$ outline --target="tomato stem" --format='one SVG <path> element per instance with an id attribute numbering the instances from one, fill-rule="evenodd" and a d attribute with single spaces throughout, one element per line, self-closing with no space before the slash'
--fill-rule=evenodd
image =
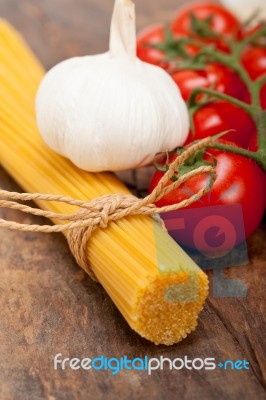
<path id="1" fill-rule="evenodd" d="M 242 101 L 224 93 L 216 91 L 212 89 L 202 88 L 197 88 L 192 91 L 192 93 L 188 102 L 188 105 L 189 109 L 191 108 L 196 111 L 197 99 L 198 94 L 203 93 L 207 94 L 212 97 L 223 100 L 227 101 L 245 110 L 250 116 L 254 118 L 256 114 L 258 114 L 261 110 L 261 108 L 256 106 L 250 105 Z"/>
<path id="2" fill-rule="evenodd" d="M 209 146 L 207 147 L 209 147 L 237 154 L 247 157 L 252 160 L 258 163 L 258 164 L 266 173 L 266 152 L 262 150 L 258 150 L 257 152 L 254 152 L 238 147 L 222 143 L 217 142 Z"/>
<path id="3" fill-rule="evenodd" d="M 211 18 L 200 20 L 192 13 L 191 16 L 191 25 L 194 36 L 178 39 L 174 37 L 170 29 L 166 29 L 165 42 L 154 46 L 165 52 L 167 62 L 170 60 L 173 67 L 173 60 L 176 60 L 176 66 L 178 70 L 186 68 L 200 70 L 204 69 L 205 65 L 212 62 L 216 62 L 221 64 L 236 72 L 245 85 L 250 95 L 250 104 L 223 93 L 217 91 L 212 88 L 197 88 L 193 90 L 189 99 L 188 104 L 192 133 L 194 129 L 194 121 L 193 116 L 198 110 L 210 101 L 217 99 L 225 101 L 243 109 L 253 120 L 256 126 L 258 134 L 258 151 L 254 152 L 222 143 L 215 143 L 212 147 L 243 155 L 255 161 L 266 171 L 266 110 L 264 113 L 260 101 L 260 94 L 262 87 L 266 82 L 266 74 L 255 81 L 253 81 L 244 67 L 241 60 L 243 52 L 247 47 L 256 44 L 261 37 L 266 38 L 266 26 L 265 24 L 250 35 L 239 41 L 236 36 L 228 39 L 212 32 L 211 27 Z M 226 44 L 231 53 L 226 53 L 213 44 L 208 44 L 204 41 L 206 37 L 211 37 L 218 40 L 222 39 Z M 188 45 L 196 46 L 199 50 L 196 55 L 192 56 L 186 51 Z M 200 92 L 208 96 L 198 101 Z"/>
<path id="4" fill-rule="evenodd" d="M 238 147 L 223 143 L 215 142 L 207 147 L 210 147 L 237 154 L 245 156 L 254 161 L 266 172 L 266 128 L 265 130 L 266 124 L 266 111 L 264 111 L 259 113 L 256 118 L 256 123 L 258 130 L 258 151 L 256 152 L 251 151 Z"/>
<path id="5" fill-rule="evenodd" d="M 232 53 L 229 55 L 211 47 L 206 47 L 195 56 L 190 63 L 192 65 L 197 62 L 204 57 L 207 57 L 204 62 L 206 63 L 211 61 L 215 61 L 220 63 L 235 71 L 246 85 L 249 92 L 251 96 L 251 101 L 253 106 L 260 107 L 260 100 L 259 96 L 261 87 L 264 81 L 262 80 L 256 82 L 252 81 L 248 74 L 245 70 L 240 60 L 242 50 L 239 52 L 239 46 L 242 49 L 242 42 L 241 45 L 236 45 L 232 46 Z M 187 67 L 191 67 L 190 66 L 187 62 Z M 227 100 L 232 102 L 229 98 Z"/>
<path id="6" fill-rule="evenodd" d="M 261 155 L 264 157 L 264 162 L 266 159 L 266 111 L 264 111 L 257 115 L 257 123 L 256 123 L 258 130 L 258 152 L 260 152 L 265 153 Z"/>
<path id="7" fill-rule="evenodd" d="M 262 108 L 260 102 L 260 92 L 262 87 L 266 82 L 266 76 L 263 76 L 254 82 L 250 77 L 241 62 L 241 56 L 245 48 L 259 38 L 266 35 L 266 27 L 255 32 L 250 36 L 240 42 L 232 40 L 227 42 L 232 54 L 227 54 L 211 46 L 203 48 L 197 55 L 193 57 L 190 63 L 197 65 L 200 61 L 206 63 L 211 61 L 215 61 L 220 63 L 235 71 L 246 85 L 251 97 L 251 104 L 246 103 L 229 95 L 211 89 L 203 88 L 197 88 L 192 91 L 188 104 L 191 119 L 193 122 L 193 116 L 201 106 L 197 99 L 199 94 L 202 93 L 206 94 L 212 98 L 223 100 L 235 105 L 241 108 L 251 116 L 254 121 L 257 128 L 258 136 L 258 151 L 254 152 L 233 146 L 220 143 L 216 143 L 212 147 L 238 154 L 243 155 L 257 162 L 266 173 L 266 112 Z"/>

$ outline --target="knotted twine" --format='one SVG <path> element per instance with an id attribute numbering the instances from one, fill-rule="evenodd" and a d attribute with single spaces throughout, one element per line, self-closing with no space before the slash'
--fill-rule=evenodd
<path id="1" fill-rule="evenodd" d="M 105 229 L 111 221 L 116 221 L 127 216 L 134 215 L 153 215 L 179 209 L 188 206 L 199 199 L 210 190 L 216 177 L 216 172 L 214 166 L 201 166 L 183 175 L 169 185 L 169 180 L 176 174 L 176 170 L 191 156 L 201 149 L 213 144 L 215 139 L 209 137 L 194 144 L 189 147 L 170 164 L 168 169 L 152 192 L 146 198 L 141 199 L 129 194 L 107 194 L 87 202 L 64 196 L 38 193 L 19 193 L 0 190 L 0 207 L 18 210 L 22 212 L 51 219 L 65 221 L 61 224 L 55 225 L 46 225 L 26 224 L 0 219 L 0 227 L 5 227 L 14 230 L 33 232 L 53 233 L 54 232 L 65 232 L 70 249 L 79 265 L 95 280 L 97 279 L 91 268 L 87 255 L 87 245 L 90 237 L 93 231 L 98 228 Z M 157 207 L 154 203 L 184 183 L 189 179 L 203 173 L 210 175 L 209 183 L 195 194 L 187 199 L 175 204 L 161 207 Z M 57 213 L 34 208 L 27 206 L 16 201 L 32 201 L 30 200 L 53 201 L 80 207 L 77 212 L 70 214 Z"/>

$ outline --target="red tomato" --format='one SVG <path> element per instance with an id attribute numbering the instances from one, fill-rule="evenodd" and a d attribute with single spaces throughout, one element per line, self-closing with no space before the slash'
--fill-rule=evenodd
<path id="1" fill-rule="evenodd" d="M 167 70 L 171 65 L 171 61 L 168 61 L 166 56 L 164 52 L 158 49 L 152 47 L 149 45 L 156 44 L 160 44 L 165 42 L 165 27 L 161 24 L 154 25 L 150 25 L 139 33 L 137 37 L 137 55 L 142 61 L 159 66 Z M 194 55 L 199 51 L 195 46 L 187 45 L 185 48 L 189 55 Z M 184 37 L 184 35 L 176 34 L 175 39 Z"/>
<path id="2" fill-rule="evenodd" d="M 210 84 L 207 78 L 206 73 L 205 71 L 186 70 L 183 70 L 172 73 L 171 75 L 181 92 L 182 96 L 185 101 L 188 101 L 192 91 L 196 88 L 207 88 L 211 85 Z"/>
<path id="3" fill-rule="evenodd" d="M 227 10 L 221 6 L 217 4 L 206 2 L 192 2 L 179 9 L 174 19 L 171 27 L 174 33 L 181 33 L 190 36 L 193 32 L 191 26 L 191 14 L 194 14 L 197 18 L 201 20 L 205 20 L 212 16 L 212 20 L 210 26 L 213 32 L 224 35 L 226 37 L 232 37 L 241 38 L 241 29 L 240 24 L 236 17 Z M 213 42 L 217 44 L 217 46 L 223 50 L 228 50 L 227 45 L 220 40 L 214 39 L 208 39 L 207 42 Z"/>
<path id="4" fill-rule="evenodd" d="M 252 136 L 249 143 L 248 148 L 250 151 L 257 152 L 258 148 L 258 136 L 256 132 L 252 135 Z M 265 182 L 264 185 L 266 189 L 266 172 L 264 175 L 265 178 Z M 266 209 L 266 201 L 265 203 L 265 211 Z"/>
<path id="5" fill-rule="evenodd" d="M 248 145 L 248 149 L 251 151 L 256 152 L 258 151 L 258 136 L 257 132 L 254 132 L 252 135 Z M 266 189 L 266 173 L 264 174 L 265 178 L 265 182 L 264 185 Z M 265 204 L 265 210 L 266 208 L 266 202 Z"/>
<path id="6" fill-rule="evenodd" d="M 195 133 L 194 135 L 190 132 L 186 143 L 190 143 L 194 140 L 202 139 L 209 136 L 214 136 L 214 135 L 233 128 L 236 131 L 229 132 L 225 137 L 226 139 L 234 142 L 240 146 L 246 148 L 248 145 L 252 133 L 256 131 L 255 124 L 250 116 L 242 109 L 232 104 L 222 101 L 217 101 L 212 103 L 211 103 L 204 106 L 195 113 L 193 118 L 195 129 Z"/>
<path id="7" fill-rule="evenodd" d="M 214 149 L 208 149 L 208 152 L 216 158 L 217 162 L 216 170 L 217 174 L 217 178 L 210 192 L 197 201 L 186 208 L 198 208 L 219 205 L 240 204 L 242 208 L 246 237 L 250 236 L 257 228 L 262 220 L 266 198 L 265 179 L 265 174 L 256 163 L 243 156 Z M 159 200 L 155 205 L 162 206 L 174 204 L 188 198 L 193 194 L 195 194 L 201 189 L 206 186 L 208 177 L 205 173 L 194 177 L 190 179 L 185 183 Z M 148 191 L 151 192 L 157 185 L 164 173 L 160 171 L 156 171 L 153 177 Z M 169 181 L 168 186 L 173 182 Z"/>
<path id="8" fill-rule="evenodd" d="M 161 43 L 165 41 L 165 27 L 161 24 L 157 24 L 149 26 L 138 34 L 137 41 L 137 55 L 142 61 L 159 66 L 165 69 L 169 68 L 169 63 L 165 59 L 165 54 L 158 49 L 150 47 L 149 44 L 157 44 Z"/>
<path id="9" fill-rule="evenodd" d="M 179 87 L 182 95 L 185 100 L 188 100 L 193 89 L 198 88 L 212 88 L 220 92 L 225 93 L 236 98 L 247 102 L 250 101 L 250 96 L 246 87 L 237 74 L 228 68 L 220 64 L 207 64 L 204 70 L 194 71 L 196 70 L 183 70 L 173 73 L 172 77 Z"/>
<path id="10" fill-rule="evenodd" d="M 258 150 L 258 137 L 257 132 L 253 132 L 253 133 L 250 138 L 247 148 L 248 148 L 248 150 L 255 152 Z"/>
<path id="11" fill-rule="evenodd" d="M 266 110 L 266 82 L 262 87 L 260 95 L 261 105 L 264 110 Z"/>
<path id="12" fill-rule="evenodd" d="M 250 102 L 250 95 L 245 85 L 237 73 L 227 67 L 220 64 L 210 64 L 205 67 L 210 84 L 215 87 L 215 90 L 222 92 L 241 100 L 246 102 Z"/>
<path id="13" fill-rule="evenodd" d="M 244 52 L 242 56 L 242 63 L 252 79 L 254 80 L 260 77 L 265 74 L 266 74 L 266 48 L 260 47 L 248 47 Z"/>

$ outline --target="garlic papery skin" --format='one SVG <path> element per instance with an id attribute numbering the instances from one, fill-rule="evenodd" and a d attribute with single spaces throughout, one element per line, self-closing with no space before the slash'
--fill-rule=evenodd
<path id="1" fill-rule="evenodd" d="M 57 65 L 46 74 L 39 87 L 36 100 L 36 113 L 38 127 L 45 142 L 56 152 L 68 158 L 76 165 L 82 169 L 93 172 L 110 170 L 117 171 L 140 167 L 151 163 L 156 153 L 172 149 L 183 144 L 186 140 L 189 128 L 189 120 L 187 108 L 175 83 L 163 69 L 143 62 L 136 57 L 136 37 L 134 4 L 129 0 L 116 0 L 111 25 L 110 50 L 104 54 L 72 58 Z"/>

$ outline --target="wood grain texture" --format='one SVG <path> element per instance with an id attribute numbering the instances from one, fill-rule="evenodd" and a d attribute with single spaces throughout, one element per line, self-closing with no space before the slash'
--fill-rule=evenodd
<path id="1" fill-rule="evenodd" d="M 40 400 L 135 399 L 215 399 L 264 399 L 266 383 L 265 356 L 265 303 L 266 243 L 265 224 L 248 240 L 249 266 L 229 268 L 225 271 L 226 278 L 240 279 L 248 285 L 248 296 L 244 298 L 214 298 L 211 291 L 205 309 L 201 314 L 197 330 L 181 343 L 173 347 L 155 346 L 132 332 L 102 288 L 91 281 L 75 263 L 69 252 L 66 242 L 62 235 L 24 234 L 2 229 L 0 234 L 0 400 Z M 112 0 L 0 0 L 0 16 L 6 18 L 19 29 L 47 68 L 70 56 L 106 51 L 107 47 Z M 109 371 L 53 371 L 53 356 L 60 352 L 66 357 L 121 357 L 126 355 L 130 358 L 147 356 L 177 358 L 215 357 L 217 361 L 244 359 L 250 361 L 250 371 L 226 371 L 219 369 L 212 371 L 157 371 L 151 376 L 139 371 L 122 371 L 113 377 Z M 156 21 L 167 21 L 176 8 L 183 1 L 167 0 L 137 1 L 138 29 Z M 0 210 L 0 217 L 33 223 L 33 218 L 20 215 L 12 210 Z M 0 187 L 9 190 L 19 190 L 15 183 L 0 169 Z M 35 218 L 38 224 L 43 222 L 41 218 Z M 210 281 L 213 275 L 209 271 Z"/>

